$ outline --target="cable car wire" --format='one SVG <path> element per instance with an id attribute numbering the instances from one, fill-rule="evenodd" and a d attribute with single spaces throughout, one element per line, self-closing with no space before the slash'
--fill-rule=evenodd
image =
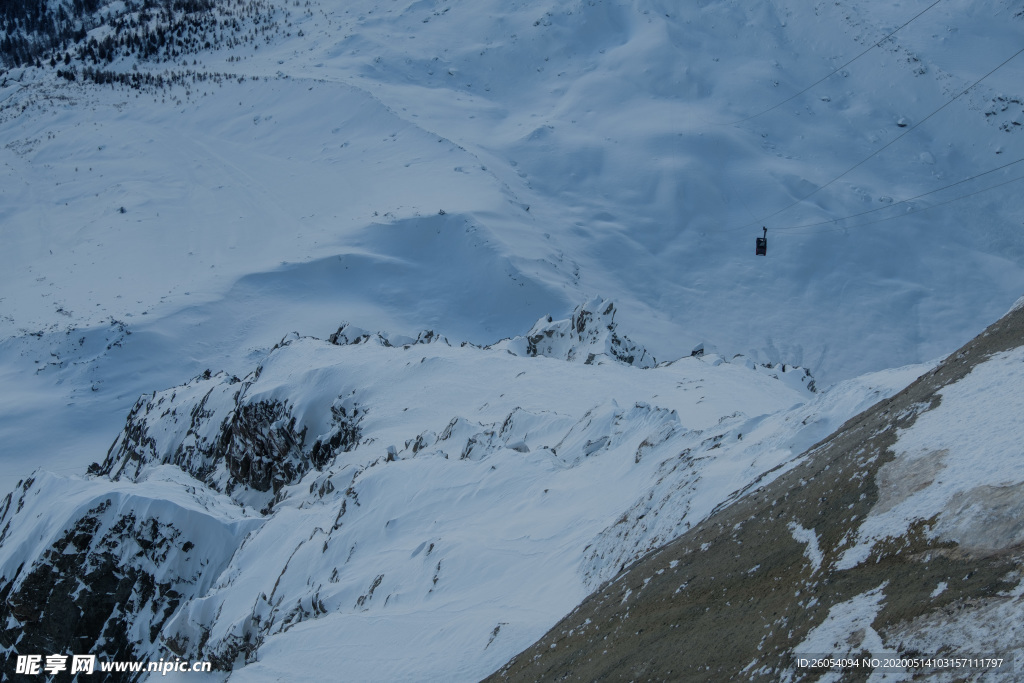
<path id="1" fill-rule="evenodd" d="M 833 219 L 811 223 L 776 227 L 772 230 L 781 231 L 786 231 L 827 225 L 881 211 L 914 201 L 923 197 L 943 191 L 981 177 L 1004 169 L 1017 164 L 1024 162 L 1024 157 L 1017 160 L 944 186 L 877 208 Z"/>
<path id="2" fill-rule="evenodd" d="M 932 205 L 915 209 L 896 215 L 856 224 L 848 226 L 840 226 L 832 228 L 816 229 L 815 232 L 835 232 L 858 228 L 900 218 L 940 207 L 979 194 L 1022 180 L 1024 180 L 1024 176 L 1018 176 L 1018 177 L 984 188 Z"/>
<path id="3" fill-rule="evenodd" d="M 855 164 L 816 189 L 785 206 L 765 216 L 758 220 L 752 221 L 725 232 L 733 232 L 758 223 L 764 223 L 769 219 L 792 208 L 836 182 L 864 164 L 926 122 L 1022 53 L 1024 53 L 1024 48 L 1022 48 L 964 89 L 902 133 Z"/>
<path id="4" fill-rule="evenodd" d="M 800 96 L 831 77 L 859 59 L 875 48 L 880 46 L 899 31 L 931 9 L 943 0 L 937 0 L 909 20 L 895 29 L 884 37 L 851 59 L 823 77 L 791 96 L 764 110 L 744 118 L 734 121 L 716 125 L 734 125 L 748 121 L 770 112 Z"/>

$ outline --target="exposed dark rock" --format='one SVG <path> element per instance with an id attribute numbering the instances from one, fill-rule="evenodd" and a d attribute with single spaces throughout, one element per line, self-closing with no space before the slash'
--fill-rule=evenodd
<path id="1" fill-rule="evenodd" d="M 181 600 L 180 586 L 170 583 L 158 583 L 146 567 L 161 563 L 180 546 L 180 531 L 153 518 L 139 520 L 132 513 L 110 520 L 111 504 L 109 500 L 86 512 L 23 576 L 0 578 L 0 646 L 8 650 L 10 659 L 16 654 L 101 653 L 112 660 L 138 660 L 142 647 L 155 642 L 161 628 Z M 95 681 L 136 680 L 125 673 L 102 675 L 97 669 Z M 147 626 L 143 630 L 131 628 L 137 618 Z M 53 680 L 71 680 L 70 676 L 62 674 Z M 148 638 L 148 644 L 137 638 Z"/>
<path id="2" fill-rule="evenodd" d="M 428 344 L 441 341 L 450 346 L 450 342 L 444 337 L 439 335 L 432 330 L 425 330 L 419 333 L 415 339 L 401 335 L 390 334 L 379 331 L 373 334 L 367 330 L 355 326 L 347 322 L 343 322 L 336 331 L 329 336 L 329 342 L 339 346 L 363 344 L 372 341 L 386 347 L 392 347 L 401 346 L 406 348 L 419 344 Z"/>
<path id="3" fill-rule="evenodd" d="M 257 491 L 277 493 L 282 487 L 295 482 L 312 468 L 322 469 L 340 452 L 351 450 L 358 444 L 364 409 L 351 399 L 339 400 L 331 409 L 333 427 L 329 434 L 309 444 L 307 427 L 298 425 L 287 402 L 275 400 L 249 400 L 245 393 L 260 377 L 258 369 L 244 381 L 221 373 L 199 376 L 184 386 L 140 398 L 128 416 L 125 428 L 112 445 L 103 463 L 89 472 L 116 478 L 137 478 L 146 464 L 173 464 L 215 489 L 229 493 L 240 487 Z M 167 431 L 187 415 L 188 426 L 181 438 L 158 440 L 155 435 Z"/>
<path id="4" fill-rule="evenodd" d="M 347 322 L 343 322 L 336 332 L 332 333 L 329 338 L 329 343 L 337 345 L 350 345 L 364 343 L 371 338 L 371 333 L 361 328 L 356 327 Z"/>
<path id="5" fill-rule="evenodd" d="M 519 355 L 552 357 L 572 361 L 580 360 L 589 365 L 604 359 L 643 368 L 654 367 L 657 363 L 655 359 L 646 349 L 620 334 L 614 320 L 616 309 L 612 302 L 597 298 L 576 307 L 568 320 L 553 320 L 551 316 L 542 317 L 524 337 L 510 340 L 506 343 L 510 351 Z"/>

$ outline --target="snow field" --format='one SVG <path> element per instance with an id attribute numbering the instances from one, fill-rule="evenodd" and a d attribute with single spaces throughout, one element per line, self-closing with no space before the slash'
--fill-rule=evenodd
<path id="1" fill-rule="evenodd" d="M 1007 56 L 1022 23 L 1010 2 L 984 8 L 963 2 L 940 2 L 879 47 L 801 96 L 770 109 L 862 51 L 928 5 L 898 6 L 858 1 L 800 11 L 774 2 L 757 8 L 720 2 L 684 7 L 654 1 L 430 5 L 365 1 L 287 9 L 290 24 L 260 44 L 203 53 L 186 68 L 230 77 L 150 92 L 67 83 L 45 70 L 13 70 L 0 94 L 7 107 L 0 122 L 5 250 L 0 256 L 0 331 L 36 345 L 32 353 L 3 347 L 4 375 L 15 396 L 1 414 L 8 486 L 32 469 L 18 464 L 27 452 L 56 468 L 95 459 L 136 397 L 209 369 L 240 373 L 290 330 L 325 337 L 342 321 L 411 334 L 428 326 L 456 342 L 490 343 L 521 332 L 542 314 L 561 315 L 596 294 L 620 303 L 620 321 L 660 360 L 679 358 L 700 341 L 714 341 L 725 354 L 810 367 L 822 387 L 867 371 L 924 361 L 947 353 L 1024 291 L 1019 203 L 1011 187 L 866 227 L 796 227 L 865 211 L 963 179 L 1020 157 L 1015 61 L 872 161 L 789 210 L 785 207 L 838 175 L 913 124 Z M 59 333 L 99 334 L 113 319 L 129 325 L 128 353 L 89 361 L 89 380 L 49 367 Z M 769 259 L 751 259 L 749 239 L 765 223 L 771 232 Z M 957 196 L 958 188 L 893 209 L 898 214 Z M 1013 168 L 961 187 L 967 193 L 1012 177 Z M 137 66 L 154 73 L 184 66 L 164 62 Z M 136 64 L 121 58 L 109 67 L 129 72 Z M 66 428 L 47 428 L 54 410 Z"/>

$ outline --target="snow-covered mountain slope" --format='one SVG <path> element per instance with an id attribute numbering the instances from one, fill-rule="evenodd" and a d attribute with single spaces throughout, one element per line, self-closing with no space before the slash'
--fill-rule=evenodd
<path id="1" fill-rule="evenodd" d="M 187 384 L 141 397 L 104 461 L 83 475 L 39 474 L 6 499 L 0 521 L 1 643 L 8 655 L 77 648 L 119 659 L 203 659 L 246 680 L 321 680 L 339 671 L 349 680 L 470 680 L 484 676 L 532 642 L 591 591 L 641 555 L 698 523 L 727 500 L 781 475 L 800 461 L 799 454 L 858 411 L 898 390 L 927 367 L 884 372 L 841 384 L 820 397 L 807 390 L 808 375 L 801 368 L 757 366 L 742 357 L 694 356 L 646 369 L 609 356 L 567 352 L 562 358 L 512 353 L 532 338 L 513 339 L 493 348 L 457 345 L 427 332 L 414 339 L 366 333 L 347 324 L 328 341 L 289 337 L 243 379 L 223 373 L 198 376 Z M 562 321 L 541 320 L 533 329 L 571 329 L 585 340 L 607 333 L 645 354 L 617 329 L 609 302 L 599 300 Z"/>
<path id="2" fill-rule="evenodd" d="M 866 406 L 898 390 L 1005 308 L 1024 288 L 1024 198 L 1014 190 L 1024 157 L 1020 48 L 1024 17 L 1018 2 L 840 0 L 796 7 L 784 2 L 624 0 L 349 0 L 76 2 L 0 6 L 0 236 L 0 485 L 11 494 L 0 522 L 0 642 L 7 653 L 81 648 L 122 657 L 203 656 L 249 680 L 292 678 L 296 651 L 311 653 L 305 678 L 343 670 L 355 678 L 475 678 L 495 669 L 626 564 L 698 523 L 722 505 L 800 465 L 799 454 Z M 754 257 L 751 241 L 768 226 L 768 257 Z"/>
<path id="3" fill-rule="evenodd" d="M 1019 662 L 1024 655 L 1021 510 L 1024 505 L 1024 477 L 1020 436 L 1024 399 L 1024 305 L 1018 307 L 900 393 L 865 411 L 807 453 L 800 464 L 712 515 L 673 541 L 653 552 L 602 587 L 538 641 L 495 674 L 494 680 L 595 680 L 644 677 L 659 680 L 819 680 L 1020 680 Z M 845 660 L 845 664 L 814 669 L 801 660 Z"/>
<path id="4" fill-rule="evenodd" d="M 942 0 L 852 64 L 794 99 L 788 99 L 856 56 L 932 4 L 847 0 L 796 7 L 783 2 L 621 0 L 440 2 L 311 0 L 305 3 L 171 3 L 174 12 L 133 2 L 104 5 L 82 27 L 87 39 L 41 55 L 41 67 L 9 66 L 0 77 L 0 373 L 8 390 L 0 401 L 0 451 L 8 487 L 39 463 L 58 469 L 94 460 L 138 395 L 174 385 L 207 369 L 243 374 L 288 330 L 325 338 L 339 321 L 412 335 L 427 326 L 452 339 L 486 345 L 519 333 L 543 315 L 565 318 L 575 306 L 598 295 L 618 301 L 635 338 L 658 359 L 679 358 L 701 341 L 764 362 L 804 365 L 825 385 L 869 371 L 932 359 L 959 345 L 1024 291 L 1021 195 L 1010 185 L 982 191 L 1018 177 L 1019 164 L 951 185 L 1024 158 L 1019 56 L 933 116 L 937 109 L 1019 50 L 1024 21 L 1017 3 Z M 763 224 L 769 227 L 769 257 L 754 259 L 751 243 Z"/>

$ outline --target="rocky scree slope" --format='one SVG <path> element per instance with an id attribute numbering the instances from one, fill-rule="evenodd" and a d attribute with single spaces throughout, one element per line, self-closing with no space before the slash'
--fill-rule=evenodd
<path id="1" fill-rule="evenodd" d="M 772 482 L 722 508 L 694 528 L 641 559 L 594 593 L 531 647 L 514 658 L 487 680 L 816 680 L 825 672 L 797 668 L 797 656 L 855 657 L 894 654 L 904 657 L 997 655 L 1008 659 L 999 681 L 1012 677 L 1012 658 L 1024 649 L 1024 585 L 1021 581 L 1024 493 L 1020 442 L 1024 369 L 1024 306 L 1019 302 L 1010 313 L 898 394 L 856 416 L 810 451 L 806 460 Z M 931 680 L 963 680 L 965 676 L 1001 675 L 990 669 L 887 669 L 887 680 L 907 680 L 925 675 Z M 868 669 L 846 670 L 843 679 L 865 679 Z"/>

